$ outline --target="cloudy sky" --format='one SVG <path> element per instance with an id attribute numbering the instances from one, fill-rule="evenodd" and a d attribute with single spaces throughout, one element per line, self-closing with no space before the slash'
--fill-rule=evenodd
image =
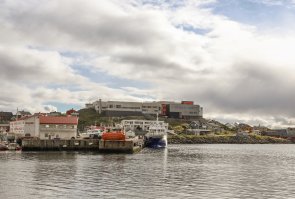
<path id="1" fill-rule="evenodd" d="M 0 110 L 15 112 L 16 108 L 28 110 L 33 112 L 57 110 L 62 112 L 69 108 L 81 108 L 86 103 L 100 98 L 104 100 L 148 101 L 153 100 L 192 100 L 204 107 L 204 117 L 224 121 L 243 121 L 252 124 L 260 124 L 276 126 L 291 126 L 295 124 L 295 94 L 294 90 L 295 80 L 295 23 L 295 0 L 167 0 L 163 1 L 149 0 L 24 0 L 0 0 Z"/>

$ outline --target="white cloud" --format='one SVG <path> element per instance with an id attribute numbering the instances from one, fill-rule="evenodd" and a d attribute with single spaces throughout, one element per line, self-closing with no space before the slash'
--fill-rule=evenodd
<path id="1" fill-rule="evenodd" d="M 286 31 L 284 37 L 274 32 L 262 32 L 256 27 L 243 24 L 215 14 L 207 5 L 204 9 L 204 4 L 210 5 L 216 1 L 186 1 L 165 3 L 153 2 L 149 4 L 143 4 L 139 1 L 100 1 L 90 0 L 86 2 L 81 0 L 43 1 L 32 0 L 27 2 L 15 0 L 1 2 L 0 20 L 2 27 L 0 34 L 0 44 L 1 90 L 6 89 L 0 99 L 0 109 L 14 108 L 22 105 L 34 110 L 42 109 L 44 103 L 51 102 L 72 103 L 82 105 L 90 99 L 100 98 L 108 100 L 135 100 L 158 99 L 174 100 L 191 99 L 205 107 L 205 115 L 221 119 L 225 114 L 229 118 L 241 118 L 245 121 L 250 121 L 255 115 L 255 121 L 274 122 L 273 116 L 279 114 L 292 120 L 295 116 L 292 110 L 295 97 L 292 86 L 295 82 L 293 66 L 295 62 L 293 55 L 295 40 L 288 32 L 294 30 L 291 25 Z M 93 78 L 80 74 L 79 70 L 99 71 L 116 78 L 150 82 L 151 87 L 147 89 L 138 89 L 133 85 L 115 89 L 105 84 L 94 83 Z M 66 57 L 58 52 L 74 52 L 74 57 Z M 77 58 L 79 54 L 84 55 L 88 60 Z"/>

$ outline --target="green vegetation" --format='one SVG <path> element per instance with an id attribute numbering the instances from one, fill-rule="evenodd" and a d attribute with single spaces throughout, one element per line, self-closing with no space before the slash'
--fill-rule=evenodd
<path id="1" fill-rule="evenodd" d="M 101 121 L 99 114 L 93 109 L 82 109 L 78 111 L 79 113 L 79 121 L 78 128 L 79 130 L 83 130 L 85 126 L 95 125 L 96 121 L 98 123 L 102 122 Z"/>
<path id="2" fill-rule="evenodd" d="M 78 129 L 81 131 L 83 131 L 86 126 L 97 125 L 103 125 L 108 126 L 112 125 L 112 126 L 116 124 L 116 123 L 120 123 L 122 120 L 126 119 L 130 120 L 137 119 L 150 119 L 144 116 L 135 116 L 117 117 L 108 117 L 101 115 L 94 110 L 96 109 L 82 109 L 78 111 L 79 113 L 79 120 Z"/>

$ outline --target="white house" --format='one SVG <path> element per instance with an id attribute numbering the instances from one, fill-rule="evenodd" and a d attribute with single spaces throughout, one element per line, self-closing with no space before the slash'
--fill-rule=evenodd
<path id="1" fill-rule="evenodd" d="M 76 136 L 78 121 L 78 117 L 70 116 L 53 116 L 33 115 L 35 116 L 30 116 L 18 119 L 20 120 L 10 122 L 10 132 L 22 137 L 22 136 L 26 136 L 37 137 L 41 139 L 51 139 L 55 138 L 64 139 L 70 139 Z"/>

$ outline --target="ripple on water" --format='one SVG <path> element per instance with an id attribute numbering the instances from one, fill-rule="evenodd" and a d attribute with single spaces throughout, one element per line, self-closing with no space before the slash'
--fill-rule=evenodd
<path id="1" fill-rule="evenodd" d="M 292 198 L 295 190 L 295 172 L 293 168 L 295 164 L 295 147 L 291 145 L 170 145 L 167 150 L 157 150 L 145 149 L 141 152 L 136 154 L 105 154 L 78 152 L 0 152 L 0 198 L 21 198 L 25 199 L 38 198 L 93 198 L 97 197 L 108 198 Z"/>

